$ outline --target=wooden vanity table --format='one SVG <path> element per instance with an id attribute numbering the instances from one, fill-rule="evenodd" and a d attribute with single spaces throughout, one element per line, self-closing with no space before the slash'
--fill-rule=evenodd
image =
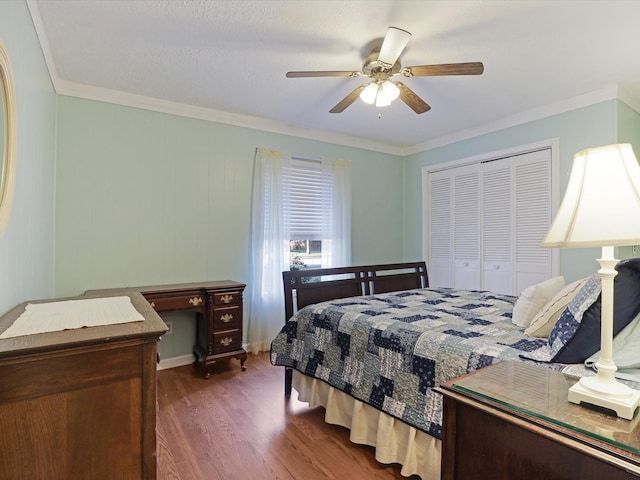
<path id="1" fill-rule="evenodd" d="M 577 379 L 561 373 L 519 362 L 502 362 L 448 382 L 437 390 L 444 395 L 442 480 L 460 480 L 486 478 L 496 479 L 597 480 L 628 480 L 640 477 L 640 413 L 630 421 L 570 403 L 567 399 L 567 390 Z"/>
<path id="2" fill-rule="evenodd" d="M 243 292 L 246 285 L 231 280 L 140 287 L 112 290 L 100 290 L 88 291 L 87 294 L 97 295 L 112 294 L 116 292 L 140 292 L 157 312 L 180 311 L 196 312 L 196 337 L 193 352 L 196 358 L 195 367 L 204 378 L 210 378 L 210 369 L 217 361 L 232 358 L 240 360 L 241 369 L 245 371 L 246 351 L 242 348 L 243 332 Z"/>

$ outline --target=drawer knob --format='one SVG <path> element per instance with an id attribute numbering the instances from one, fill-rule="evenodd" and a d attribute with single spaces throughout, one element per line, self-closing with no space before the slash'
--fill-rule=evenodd
<path id="1" fill-rule="evenodd" d="M 155 309 L 156 305 L 155 306 L 155 302 L 151 301 L 153 302 L 150 303 L 151 307 Z"/>
<path id="2" fill-rule="evenodd" d="M 200 297 L 194 297 L 189 299 L 189 304 L 193 305 L 191 306 L 196 306 L 200 305 L 203 301 L 204 300 Z"/>
<path id="3" fill-rule="evenodd" d="M 232 343 L 233 339 L 230 337 L 225 337 L 220 340 L 220 344 L 226 347 L 230 345 Z"/>
<path id="4" fill-rule="evenodd" d="M 226 315 L 222 315 L 220 318 L 222 322 L 227 323 L 231 322 L 233 318 L 233 315 L 231 314 L 224 314 Z"/>
<path id="5" fill-rule="evenodd" d="M 233 295 L 226 294 L 221 297 L 220 296 L 220 300 L 224 303 L 227 304 L 232 302 L 234 298 Z"/>

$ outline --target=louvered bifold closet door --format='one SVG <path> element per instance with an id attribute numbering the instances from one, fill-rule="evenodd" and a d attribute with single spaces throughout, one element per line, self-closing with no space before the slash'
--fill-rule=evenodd
<path id="1" fill-rule="evenodd" d="M 527 287 L 552 277 L 552 250 L 548 248 L 541 248 L 540 244 L 546 235 L 552 220 L 551 193 L 551 173 L 550 150 L 546 149 L 518 156 L 515 167 L 515 237 L 516 241 L 515 262 L 516 278 L 515 293 L 519 294 Z"/>
<path id="2" fill-rule="evenodd" d="M 513 276 L 514 238 L 513 231 L 514 201 L 512 176 L 513 172 L 511 159 L 504 159 L 482 163 L 482 289 L 505 294 L 513 294 L 514 286 Z"/>
<path id="3" fill-rule="evenodd" d="M 429 173 L 428 182 L 429 242 L 428 265 L 431 285 L 471 289 L 480 289 L 517 296 L 527 287 L 551 277 L 554 270 L 553 250 L 539 247 L 551 223 L 552 213 L 552 153 L 550 147 L 535 151 Z"/>
<path id="4" fill-rule="evenodd" d="M 429 244 L 428 257 L 430 286 L 447 287 L 453 287 L 453 272 L 452 265 L 453 261 L 452 244 L 452 179 L 451 170 L 429 173 L 429 192 L 428 196 L 429 206 Z"/>
<path id="5" fill-rule="evenodd" d="M 480 289 L 480 274 L 481 270 L 480 257 L 480 163 L 453 169 L 453 203 L 454 287 L 462 289 L 476 290 Z"/>

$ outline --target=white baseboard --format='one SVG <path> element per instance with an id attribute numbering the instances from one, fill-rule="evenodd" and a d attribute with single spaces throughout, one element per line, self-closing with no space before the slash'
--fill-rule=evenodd
<path id="1" fill-rule="evenodd" d="M 195 360 L 195 356 L 190 354 L 186 355 L 164 359 L 161 359 L 158 365 L 157 370 L 162 370 L 192 364 Z"/>

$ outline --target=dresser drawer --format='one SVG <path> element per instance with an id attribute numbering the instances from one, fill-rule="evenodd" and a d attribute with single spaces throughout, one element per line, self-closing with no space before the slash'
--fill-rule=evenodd
<path id="1" fill-rule="evenodd" d="M 220 306 L 240 304 L 242 300 L 242 291 L 227 291 L 229 292 L 213 293 L 213 302 L 214 306 Z"/>
<path id="2" fill-rule="evenodd" d="M 242 309 L 240 305 L 229 307 L 219 307 L 214 309 L 213 314 L 213 331 L 236 329 L 239 329 L 242 324 Z"/>
<path id="3" fill-rule="evenodd" d="M 201 310 L 205 308 L 205 296 L 198 292 L 190 292 L 188 293 L 182 293 L 179 295 L 173 295 L 173 296 L 164 294 L 160 295 L 153 294 L 145 294 L 144 296 L 154 309 L 158 312 L 177 310 Z"/>
<path id="4" fill-rule="evenodd" d="M 213 341 L 211 346 L 214 354 L 222 353 L 230 351 L 238 350 L 242 348 L 242 332 L 238 329 L 233 329 L 229 330 L 217 331 L 213 333 Z"/>

